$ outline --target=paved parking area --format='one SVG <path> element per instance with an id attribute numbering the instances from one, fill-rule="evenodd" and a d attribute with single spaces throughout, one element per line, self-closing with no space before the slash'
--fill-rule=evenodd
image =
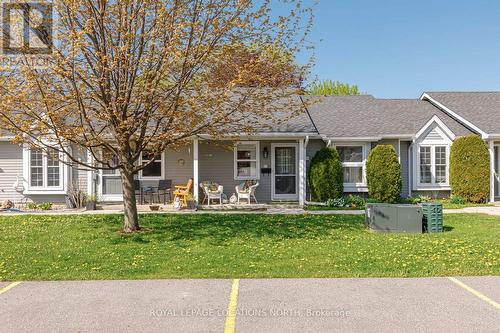
<path id="1" fill-rule="evenodd" d="M 229 280 L 178 280 L 23 282 L 3 292 L 9 284 L 0 281 L 0 332 L 233 332 L 335 332 L 374 331 L 439 332 L 443 331 L 464 332 L 500 332 L 500 277 L 458 277 L 455 282 L 447 278 L 383 279 L 245 279 L 237 281 Z"/>

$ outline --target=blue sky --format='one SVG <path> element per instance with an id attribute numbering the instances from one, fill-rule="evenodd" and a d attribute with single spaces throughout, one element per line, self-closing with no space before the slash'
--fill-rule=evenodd
<path id="1" fill-rule="evenodd" d="M 316 58 L 313 75 L 321 79 L 338 80 L 358 85 L 361 90 L 381 98 L 418 98 L 423 91 L 455 91 L 500 90 L 500 1 L 496 0 L 445 0 L 320 0 L 315 11 L 315 23 L 310 38 L 316 46 L 314 53 Z M 304 55 L 299 55 L 299 61 L 304 59 Z"/>

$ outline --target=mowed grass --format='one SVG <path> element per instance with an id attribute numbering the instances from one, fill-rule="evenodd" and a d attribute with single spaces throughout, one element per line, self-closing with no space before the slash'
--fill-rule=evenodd
<path id="1" fill-rule="evenodd" d="M 123 218 L 119 215 L 71 216 L 34 216 L 0 217 L 0 280 L 142 279 L 165 278 L 238 278 L 301 277 L 401 277 L 467 275 L 500 275 L 500 218 L 481 215 L 445 215 L 446 232 L 439 234 L 410 235 L 404 234 L 376 234 L 364 229 L 363 216 L 332 215 L 328 216 L 290 215 L 231 215 L 209 214 L 185 215 L 158 215 L 142 215 L 140 219 L 144 232 L 132 235 L 124 235 L 119 232 Z"/>

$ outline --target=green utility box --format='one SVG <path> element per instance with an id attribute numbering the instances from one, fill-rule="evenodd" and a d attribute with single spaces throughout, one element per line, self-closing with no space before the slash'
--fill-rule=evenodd
<path id="1" fill-rule="evenodd" d="M 443 232 L 443 208 L 441 203 L 434 203 L 431 202 L 427 203 L 423 203 L 421 204 L 423 212 L 423 222 L 424 232 L 435 233 L 439 232 Z"/>

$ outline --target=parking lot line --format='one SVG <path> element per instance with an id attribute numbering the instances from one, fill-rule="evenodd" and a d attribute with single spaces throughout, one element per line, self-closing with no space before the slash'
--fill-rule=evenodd
<path id="1" fill-rule="evenodd" d="M 235 321 L 236 317 L 237 303 L 239 284 L 239 279 L 234 279 L 232 283 L 231 293 L 230 294 L 230 298 L 228 306 L 224 332 L 227 333 L 233 333 L 235 330 Z"/>
<path id="2" fill-rule="evenodd" d="M 13 288 L 21 283 L 20 281 L 16 281 L 18 282 L 13 282 L 8 285 L 5 287 L 1 289 L 0 290 L 0 294 L 2 294 Z"/>
<path id="3" fill-rule="evenodd" d="M 488 297 L 476 290 L 462 282 L 457 279 L 452 277 L 448 277 L 448 279 L 469 292 L 487 303 L 500 310 L 500 304 L 494 301 Z"/>

